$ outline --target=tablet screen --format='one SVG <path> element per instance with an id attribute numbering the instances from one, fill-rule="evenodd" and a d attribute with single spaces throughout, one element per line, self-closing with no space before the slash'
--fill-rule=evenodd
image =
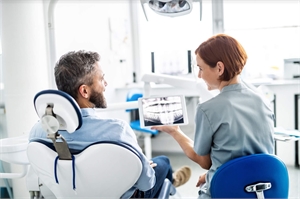
<path id="1" fill-rule="evenodd" d="M 140 123 L 141 127 L 146 127 L 166 125 L 183 125 L 188 124 L 188 120 L 187 116 L 185 100 L 184 96 L 180 95 L 174 96 L 159 96 L 143 98 L 139 98 L 139 109 Z"/>

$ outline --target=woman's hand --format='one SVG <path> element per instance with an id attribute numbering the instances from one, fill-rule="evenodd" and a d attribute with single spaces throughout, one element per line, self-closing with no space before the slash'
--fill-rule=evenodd
<path id="1" fill-rule="evenodd" d="M 198 183 L 197 181 L 196 187 L 200 187 L 200 185 L 204 184 L 206 181 L 206 173 L 204 174 L 199 176 Z"/>

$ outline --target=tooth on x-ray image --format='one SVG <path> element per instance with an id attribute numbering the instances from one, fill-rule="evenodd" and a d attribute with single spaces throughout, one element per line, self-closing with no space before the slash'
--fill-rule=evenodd
<path id="1" fill-rule="evenodd" d="M 170 95 L 168 96 L 156 96 L 140 98 L 138 99 L 139 113 L 140 120 L 140 124 L 141 128 L 154 126 L 171 125 L 188 125 L 188 119 L 185 100 L 185 96 L 181 95 Z"/>
<path id="2" fill-rule="evenodd" d="M 166 97 L 148 98 L 142 100 L 143 104 L 144 114 L 144 118 L 145 126 L 160 125 L 166 125 L 179 123 L 183 123 L 183 108 L 181 102 L 181 98 L 178 96 L 169 96 L 171 97 Z"/>

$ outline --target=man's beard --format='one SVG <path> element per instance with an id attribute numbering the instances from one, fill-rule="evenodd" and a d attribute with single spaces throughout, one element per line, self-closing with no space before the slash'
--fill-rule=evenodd
<path id="1" fill-rule="evenodd" d="M 107 108 L 107 105 L 106 100 L 103 94 L 95 91 L 93 89 L 90 97 L 90 102 L 94 104 L 96 106 L 93 108 Z"/>

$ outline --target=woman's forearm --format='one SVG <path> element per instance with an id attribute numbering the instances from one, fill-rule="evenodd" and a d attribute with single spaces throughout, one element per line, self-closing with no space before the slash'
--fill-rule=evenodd
<path id="1" fill-rule="evenodd" d="M 209 169 L 211 165 L 210 155 L 204 156 L 200 156 L 195 152 L 193 147 L 194 145 L 194 141 L 191 139 L 185 134 L 180 130 L 177 130 L 177 131 L 170 134 L 178 143 L 187 157 L 198 164 L 204 169 Z"/>

